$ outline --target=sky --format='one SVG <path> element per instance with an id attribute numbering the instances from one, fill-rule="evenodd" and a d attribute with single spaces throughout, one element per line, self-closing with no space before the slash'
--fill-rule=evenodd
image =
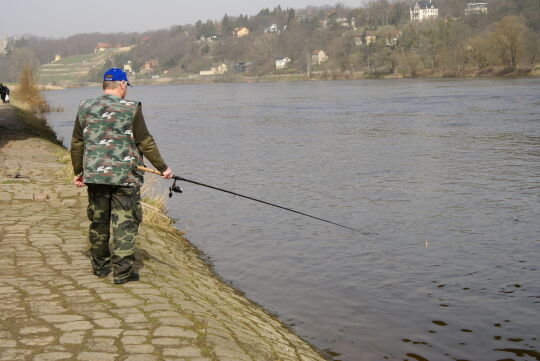
<path id="1" fill-rule="evenodd" d="M 166 28 L 175 25 L 193 24 L 198 20 L 221 20 L 224 14 L 235 16 L 240 14 L 249 15 L 255 15 L 263 8 L 273 8 L 278 5 L 284 8 L 304 8 L 308 6 L 332 5 L 338 2 L 350 7 L 359 7 L 364 0 L 344 0 L 340 1 L 324 0 L 230 0 L 226 1 L 210 0 L 197 0 L 191 1 L 175 0 L 94 0 L 90 1 L 72 0 L 2 0 L 0 11 L 0 36 L 30 35 L 58 38 L 80 33 L 99 32 L 105 33 L 114 32 L 141 32 Z"/>

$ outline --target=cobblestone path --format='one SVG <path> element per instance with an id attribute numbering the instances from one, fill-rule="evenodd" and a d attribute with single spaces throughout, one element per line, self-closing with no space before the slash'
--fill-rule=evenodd
<path id="1" fill-rule="evenodd" d="M 113 360 L 140 361 L 169 360 L 203 361 L 296 360 L 324 360 L 310 346 L 288 330 L 266 312 L 217 279 L 199 258 L 195 249 L 180 235 L 162 231 L 143 225 L 137 243 L 141 281 L 114 286 L 111 277 L 99 279 L 92 274 L 87 252 L 86 194 L 62 179 L 62 165 L 54 155 L 63 149 L 46 140 L 29 135 L 17 121 L 11 106 L 0 104 L 0 361 L 15 360 L 51 361 L 56 360 L 104 361 Z"/>

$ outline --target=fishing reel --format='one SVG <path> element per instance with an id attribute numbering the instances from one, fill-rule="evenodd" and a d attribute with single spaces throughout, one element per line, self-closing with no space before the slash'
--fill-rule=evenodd
<path id="1" fill-rule="evenodd" d="M 169 188 L 169 197 L 170 199 L 173 195 L 173 191 L 175 193 L 181 193 L 183 192 L 180 186 L 179 187 L 176 183 L 177 180 L 175 179 L 173 183 Z"/>

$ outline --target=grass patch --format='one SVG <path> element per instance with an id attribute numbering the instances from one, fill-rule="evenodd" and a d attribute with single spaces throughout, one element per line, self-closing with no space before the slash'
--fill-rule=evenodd
<path id="1" fill-rule="evenodd" d="M 27 131 L 36 136 L 52 141 L 53 143 L 61 145 L 62 143 L 57 137 L 56 133 L 50 127 L 45 118 L 40 115 L 35 114 L 28 110 L 25 105 L 17 102 L 11 103 L 14 107 L 16 116 L 19 120 L 25 127 Z"/>

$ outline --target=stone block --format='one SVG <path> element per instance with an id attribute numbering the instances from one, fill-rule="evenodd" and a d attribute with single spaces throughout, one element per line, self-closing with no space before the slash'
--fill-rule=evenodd
<path id="1" fill-rule="evenodd" d="M 71 353 L 65 352 L 44 352 L 46 353 L 41 353 L 34 356 L 33 361 L 51 361 L 64 360 L 68 360 L 72 359 L 73 355 Z"/>
<path id="2" fill-rule="evenodd" d="M 154 332 L 154 337 L 158 337 L 162 336 L 167 337 L 176 337 L 193 338 L 197 338 L 197 334 L 193 331 L 184 329 L 179 327 L 166 326 L 162 326 L 157 328 Z"/>
<path id="3" fill-rule="evenodd" d="M 33 194 L 33 199 L 36 201 L 45 201 L 49 199 L 49 198 L 48 194 L 42 193 L 36 193 L 38 194 Z"/>
<path id="4" fill-rule="evenodd" d="M 190 346 L 186 346 L 188 347 L 174 348 L 166 348 L 162 350 L 163 355 L 165 356 L 186 357 L 200 357 L 201 355 L 201 350 L 197 348 Z"/>

